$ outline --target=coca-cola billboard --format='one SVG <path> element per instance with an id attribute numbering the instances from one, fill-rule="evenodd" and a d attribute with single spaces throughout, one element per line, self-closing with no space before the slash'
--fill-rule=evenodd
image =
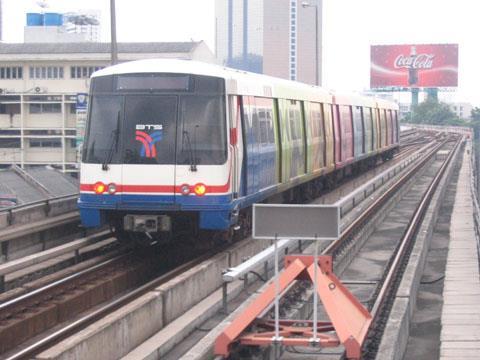
<path id="1" fill-rule="evenodd" d="M 399 87 L 454 87 L 458 86 L 458 44 L 420 44 L 418 45 L 379 45 L 371 46 L 371 67 L 370 88 L 376 88 Z"/>

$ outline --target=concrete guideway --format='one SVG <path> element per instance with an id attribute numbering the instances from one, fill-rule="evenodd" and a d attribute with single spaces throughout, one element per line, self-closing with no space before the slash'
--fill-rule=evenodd
<path id="1" fill-rule="evenodd" d="M 443 294 L 443 305 L 441 321 L 441 339 L 440 359 L 444 360 L 455 359 L 478 359 L 480 352 L 480 285 L 479 260 L 475 229 L 475 223 L 472 215 L 474 210 L 472 191 L 470 184 L 472 173 L 472 169 L 470 160 L 472 148 L 470 144 L 463 156 L 463 161 L 458 180 L 455 201 L 450 226 L 450 239 L 445 276 Z"/>

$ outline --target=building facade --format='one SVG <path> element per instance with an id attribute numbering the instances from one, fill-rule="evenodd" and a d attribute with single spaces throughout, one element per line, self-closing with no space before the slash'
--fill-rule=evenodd
<path id="1" fill-rule="evenodd" d="M 322 0 L 313 0 L 309 2 L 298 0 L 216 0 L 216 56 L 221 64 L 240 69 L 312 84 L 321 83 L 322 45 Z"/>
<path id="2" fill-rule="evenodd" d="M 448 104 L 450 108 L 459 118 L 466 119 L 471 119 L 471 112 L 473 109 L 473 105 L 469 103 L 463 102 L 460 102 L 456 103 L 450 103 Z"/>
<path id="3" fill-rule="evenodd" d="M 65 172 L 78 172 L 77 136 L 83 131 L 86 111 L 78 111 L 77 104 L 80 95 L 88 93 L 90 75 L 95 71 L 110 64 L 110 45 L 106 43 L 87 43 L 46 43 L 0 44 L 0 167 L 16 164 L 24 168 L 30 166 L 49 165 Z M 119 62 L 151 58 L 168 58 L 189 59 L 210 62 L 216 61 L 214 55 L 204 42 L 189 42 L 185 43 L 118 43 Z"/>

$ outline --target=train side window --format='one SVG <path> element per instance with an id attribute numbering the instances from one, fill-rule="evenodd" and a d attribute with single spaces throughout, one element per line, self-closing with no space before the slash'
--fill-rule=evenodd
<path id="1" fill-rule="evenodd" d="M 259 108 L 257 112 L 258 116 L 260 135 L 260 139 L 262 144 L 268 144 L 269 140 L 268 139 L 268 130 L 267 126 L 265 109 L 263 108 Z"/>
<path id="2" fill-rule="evenodd" d="M 258 122 L 261 143 L 266 144 L 270 144 L 275 143 L 274 129 L 273 124 L 273 99 L 259 97 L 255 97 L 255 103 L 257 108 Z"/>
<path id="3" fill-rule="evenodd" d="M 324 122 L 321 104 L 317 103 L 311 103 L 310 105 L 311 109 L 312 133 L 312 137 L 317 138 L 321 138 L 323 137 L 324 129 Z"/>

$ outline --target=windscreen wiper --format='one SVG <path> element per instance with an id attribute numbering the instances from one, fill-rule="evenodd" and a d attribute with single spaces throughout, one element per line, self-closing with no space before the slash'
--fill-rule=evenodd
<path id="1" fill-rule="evenodd" d="M 189 151 L 190 163 L 190 171 L 195 172 L 197 171 L 197 169 L 195 161 L 195 156 L 193 151 L 192 146 L 190 139 L 189 133 L 187 130 L 183 130 L 182 133 L 182 145 L 185 139 L 186 140 L 187 148 L 188 153 Z"/>
<path id="2" fill-rule="evenodd" d="M 117 120 L 116 129 L 113 130 L 111 134 L 111 142 L 106 156 L 102 164 L 102 170 L 106 171 L 110 168 L 108 166 L 111 161 L 113 157 L 114 151 L 118 151 L 118 143 L 120 131 L 120 110 L 117 115 Z"/>

